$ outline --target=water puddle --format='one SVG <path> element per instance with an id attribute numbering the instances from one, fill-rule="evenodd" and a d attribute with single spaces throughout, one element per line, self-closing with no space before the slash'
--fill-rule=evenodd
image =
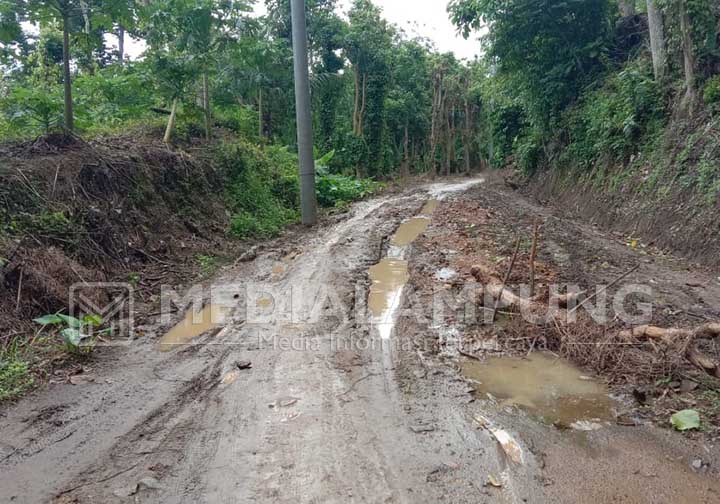
<path id="1" fill-rule="evenodd" d="M 544 422 L 561 427 L 590 430 L 596 426 L 596 422 L 613 421 L 613 402 L 604 386 L 583 376 L 581 371 L 565 361 L 548 354 L 534 353 L 526 360 L 506 357 L 489 359 L 486 363 L 471 361 L 463 363 L 462 367 L 464 376 L 476 382 L 476 391 L 480 394 L 491 394 L 504 405 L 514 405 L 527 411 Z"/>
<path id="2" fill-rule="evenodd" d="M 369 269 L 369 275 L 372 281 L 368 301 L 368 306 L 382 338 L 389 339 L 393 324 L 393 315 L 399 307 L 402 295 L 402 291 L 409 278 L 407 261 L 397 259 L 387 258 Z"/>
<path id="3" fill-rule="evenodd" d="M 167 333 L 160 341 L 160 347 L 161 351 L 165 352 L 173 350 L 176 346 L 186 344 L 210 330 L 221 326 L 229 314 L 229 308 L 210 304 L 206 306 L 198 313 L 192 309 L 188 311 L 184 319 Z"/>
<path id="4" fill-rule="evenodd" d="M 421 215 L 426 216 L 431 216 L 437 208 L 439 204 L 439 200 L 435 199 L 430 199 L 432 200 L 427 201 L 422 210 L 421 211 Z"/>
<path id="5" fill-rule="evenodd" d="M 392 239 L 391 244 L 398 247 L 406 247 L 415 241 L 428 227 L 430 223 L 430 219 L 427 217 L 415 217 L 401 224 Z"/>
<path id="6" fill-rule="evenodd" d="M 389 339 L 395 322 L 394 315 L 400 307 L 404 287 L 409 280 L 408 263 L 405 259 L 407 249 L 420 235 L 426 231 L 431 221 L 430 216 L 436 209 L 439 203 L 438 199 L 431 199 L 426 202 L 419 216 L 413 218 L 401 224 L 393 236 L 388 256 L 369 270 L 369 275 L 372 281 L 368 301 L 368 306 L 371 312 L 374 324 L 377 328 L 382 339 Z"/>

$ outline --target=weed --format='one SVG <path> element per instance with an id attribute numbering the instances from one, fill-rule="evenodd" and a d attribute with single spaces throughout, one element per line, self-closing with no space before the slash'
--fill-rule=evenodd
<path id="1" fill-rule="evenodd" d="M 204 255 L 197 255 L 196 260 L 200 268 L 203 275 L 208 276 L 212 274 L 216 270 L 217 266 L 217 261 L 214 256 Z"/>
<path id="2" fill-rule="evenodd" d="M 16 398 L 32 387 L 34 383 L 34 379 L 30 372 L 28 363 L 18 359 L 16 355 L 0 353 L 0 401 Z"/>
<path id="3" fill-rule="evenodd" d="M 96 341 L 94 335 L 95 329 L 101 326 L 103 322 L 102 318 L 96 315 L 87 315 L 81 320 L 71 316 L 55 313 L 57 314 L 49 314 L 34 320 L 34 322 L 42 326 L 40 333 L 47 327 L 51 327 L 61 336 L 67 352 L 76 355 L 85 355 L 91 353 L 94 349 Z"/>
<path id="4" fill-rule="evenodd" d="M 136 272 L 133 272 L 128 275 L 127 280 L 134 288 L 137 288 L 140 283 L 142 278 L 140 274 Z"/>

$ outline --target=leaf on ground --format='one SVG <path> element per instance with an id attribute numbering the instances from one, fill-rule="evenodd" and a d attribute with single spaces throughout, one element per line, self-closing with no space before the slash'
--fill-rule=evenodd
<path id="1" fill-rule="evenodd" d="M 674 414 L 671 418 L 671 422 L 674 428 L 679 431 L 686 431 L 700 428 L 700 414 L 695 410 L 684 410 Z"/>

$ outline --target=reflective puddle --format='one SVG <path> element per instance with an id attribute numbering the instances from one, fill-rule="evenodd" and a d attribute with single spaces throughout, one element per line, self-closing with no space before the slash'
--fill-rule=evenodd
<path id="1" fill-rule="evenodd" d="M 392 239 L 391 244 L 395 246 L 402 247 L 408 246 L 418 238 L 428 227 L 430 223 L 430 219 L 427 217 L 415 217 L 401 224 Z"/>
<path id="2" fill-rule="evenodd" d="M 368 305 L 383 340 L 389 338 L 394 321 L 393 314 L 399 307 L 402 295 L 402 291 L 409 278 L 407 261 L 396 259 L 386 258 L 378 264 L 369 269 L 369 273 L 372 283 L 368 300 Z"/>
<path id="3" fill-rule="evenodd" d="M 496 398 L 504 405 L 513 405 L 521 408 L 538 417 L 544 422 L 562 427 L 572 427 L 580 429 L 592 428 L 592 422 L 600 422 L 613 420 L 613 402 L 604 386 L 583 376 L 582 372 L 568 362 L 548 354 L 534 353 L 526 360 L 506 357 L 489 359 L 486 363 L 468 361 L 462 364 L 463 375 L 476 382 L 475 389 L 480 394 L 490 394 Z"/>
<path id="4" fill-rule="evenodd" d="M 176 346 L 186 344 L 210 330 L 221 326 L 229 314 L 230 308 L 213 305 L 207 305 L 199 312 L 190 309 L 183 320 L 169 331 L 160 341 L 160 347 L 161 351 L 165 352 L 173 350 Z"/>
<path id="5" fill-rule="evenodd" d="M 426 202 L 419 216 L 411 219 L 401 224 L 392 238 L 390 250 L 387 257 L 369 270 L 369 276 L 372 281 L 368 301 L 368 306 L 372 315 L 373 323 L 377 328 L 382 339 L 389 339 L 395 322 L 395 314 L 400 307 L 403 290 L 409 279 L 408 262 L 404 259 L 407 247 L 415 241 L 422 233 L 426 231 L 431 221 L 430 216 L 438 206 L 438 200 L 433 199 Z"/>

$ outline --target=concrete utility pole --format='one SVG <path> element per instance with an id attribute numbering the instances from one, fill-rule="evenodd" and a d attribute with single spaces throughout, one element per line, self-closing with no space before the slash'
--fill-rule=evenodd
<path id="1" fill-rule="evenodd" d="M 308 50 L 304 0 L 291 0 L 291 4 L 294 64 L 297 128 L 302 219 L 303 225 L 315 225 L 317 221 L 317 205 L 315 181 L 315 171 L 313 151 L 313 137 L 310 98 L 308 63 Z"/>

